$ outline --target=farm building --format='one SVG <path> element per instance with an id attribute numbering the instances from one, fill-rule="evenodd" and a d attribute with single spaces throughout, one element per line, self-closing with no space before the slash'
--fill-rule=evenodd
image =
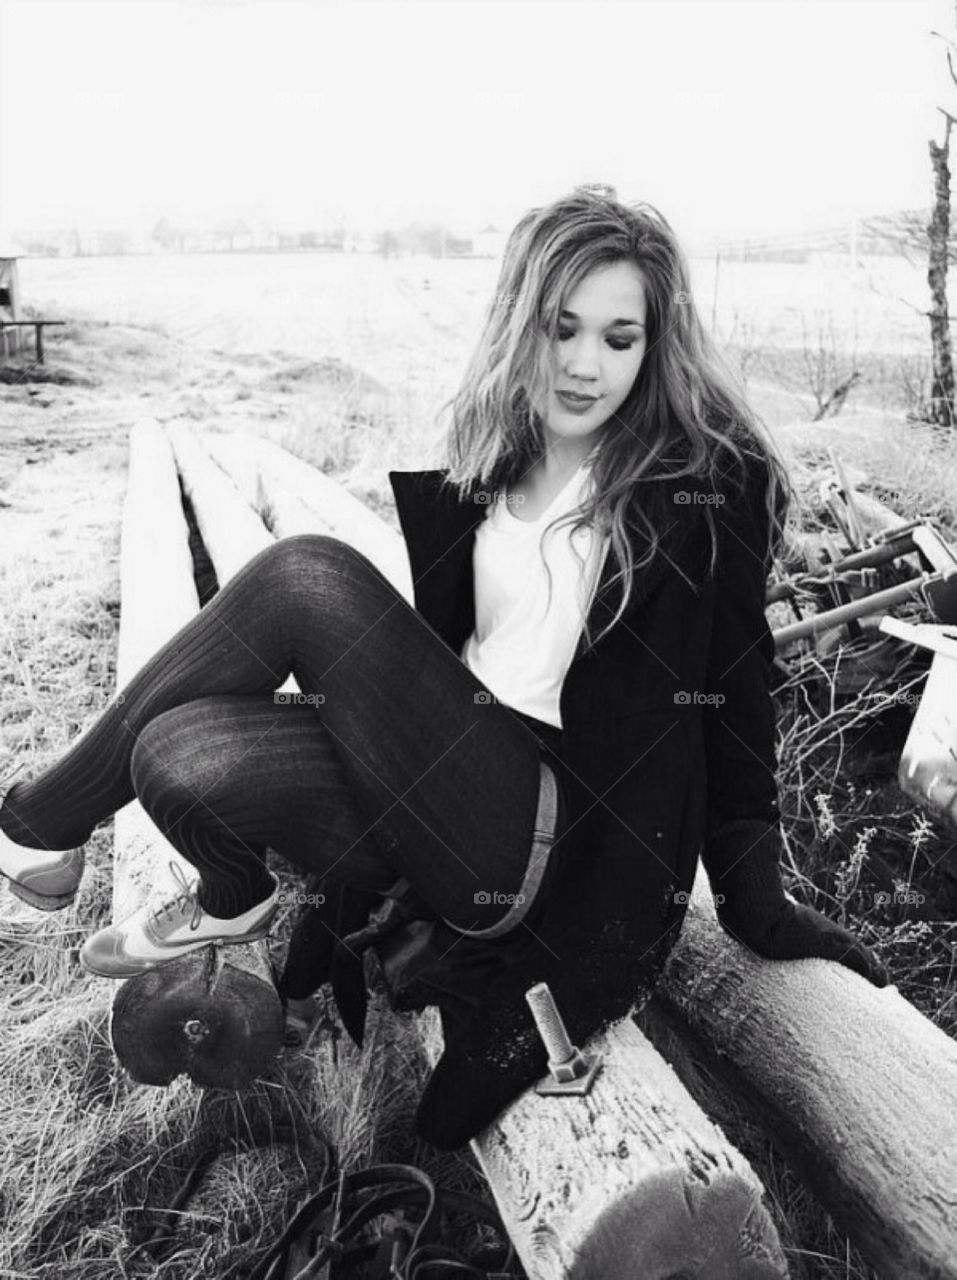
<path id="1" fill-rule="evenodd" d="M 10 251 L 0 247 L 0 323 L 20 319 L 17 257 Z M 19 349 L 21 331 L 17 328 L 0 327 L 0 358 L 6 358 L 14 351 Z"/>
<path id="2" fill-rule="evenodd" d="M 489 224 L 482 228 L 474 237 L 474 255 L 481 257 L 498 258 L 502 255 L 506 238 L 503 232 L 493 225 Z"/>

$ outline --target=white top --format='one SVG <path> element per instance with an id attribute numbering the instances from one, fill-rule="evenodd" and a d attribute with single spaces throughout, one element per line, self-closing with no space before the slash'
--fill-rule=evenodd
<path id="1" fill-rule="evenodd" d="M 538 541 L 549 522 L 580 505 L 592 475 L 586 458 L 537 519 L 528 522 L 513 514 L 512 503 L 501 498 L 492 502 L 477 530 L 473 553 L 476 624 L 461 653 L 461 658 L 499 701 L 549 724 L 561 727 L 559 696 L 610 541 L 607 535 L 599 540 L 590 526 L 571 533 L 570 524 L 548 532 L 542 548 L 551 572 L 551 604 L 548 597 L 549 583 Z"/>

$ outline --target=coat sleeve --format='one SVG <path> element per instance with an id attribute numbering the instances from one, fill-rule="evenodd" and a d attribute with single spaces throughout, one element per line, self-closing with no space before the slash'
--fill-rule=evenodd
<path id="1" fill-rule="evenodd" d="M 748 480 L 741 495 L 731 492 L 715 514 L 717 546 L 713 624 L 707 667 L 706 692 L 711 696 L 703 709 L 707 778 L 707 818 L 702 860 L 717 891 L 717 879 L 749 844 L 780 825 L 776 771 L 774 708 L 769 688 L 775 648 L 765 611 L 765 594 L 770 562 L 767 546 L 769 526 L 765 497 L 769 478 L 766 462 L 748 460 Z"/>

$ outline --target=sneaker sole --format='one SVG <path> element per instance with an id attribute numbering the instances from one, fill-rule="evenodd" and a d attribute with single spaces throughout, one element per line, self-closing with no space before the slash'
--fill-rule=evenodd
<path id="1" fill-rule="evenodd" d="M 71 893 L 57 895 L 43 894 L 31 889 L 15 879 L 4 877 L 11 891 L 17 898 L 42 911 L 50 912 L 60 910 L 73 903 L 77 894 L 76 888 Z"/>
<path id="2" fill-rule="evenodd" d="M 92 966 L 80 951 L 80 960 L 87 971 L 101 977 L 121 979 L 131 978 L 164 966 L 187 955 L 196 953 L 208 946 L 217 946 L 240 945 L 262 940 L 270 935 L 272 922 L 272 919 L 263 926 L 241 937 L 225 936 L 209 938 L 186 949 L 177 949 L 169 957 L 145 959 L 136 967 L 123 968 L 118 965 L 110 968 Z"/>

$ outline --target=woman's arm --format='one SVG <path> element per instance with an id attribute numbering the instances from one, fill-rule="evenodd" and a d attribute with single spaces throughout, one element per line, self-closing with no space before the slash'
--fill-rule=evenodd
<path id="1" fill-rule="evenodd" d="M 770 693 L 770 672 L 774 657 L 774 643 L 765 613 L 766 584 L 770 566 L 767 554 L 768 518 L 763 505 L 768 472 L 765 463 L 749 463 L 749 481 L 743 497 L 728 496 L 724 504 L 716 508 L 717 556 L 715 574 L 716 595 L 705 691 L 715 699 L 705 706 L 705 741 L 708 767 L 706 867 L 724 871 L 715 861 L 714 837 L 730 822 L 747 819 L 774 826 L 779 818 L 775 747 L 775 715 Z"/>
<path id="2" fill-rule="evenodd" d="M 716 510 L 717 537 L 716 596 L 706 689 L 715 699 L 705 705 L 704 720 L 707 773 L 707 823 L 702 859 L 710 880 L 721 926 L 757 953 L 776 960 L 817 956 L 836 960 L 882 987 L 888 979 L 878 960 L 852 934 L 813 909 L 793 902 L 785 893 L 780 872 L 781 835 L 776 774 L 775 719 L 769 683 L 775 648 L 765 612 L 765 590 L 770 567 L 767 546 L 769 520 L 764 503 L 769 471 L 765 462 L 749 463 L 749 479 L 742 498 L 731 497 Z"/>

